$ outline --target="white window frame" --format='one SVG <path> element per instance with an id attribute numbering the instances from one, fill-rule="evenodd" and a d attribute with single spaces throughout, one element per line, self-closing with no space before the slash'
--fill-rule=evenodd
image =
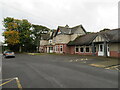
<path id="1" fill-rule="evenodd" d="M 104 45 L 103 44 L 99 44 L 99 53 L 100 52 L 104 52 Z M 101 47 L 100 46 L 102 46 L 102 51 L 101 51 Z"/>
<path id="2" fill-rule="evenodd" d="M 52 40 L 49 40 L 50 45 L 52 42 Z"/>
<path id="3" fill-rule="evenodd" d="M 60 52 L 64 52 L 63 51 L 63 45 L 61 45 L 59 46 Z M 61 50 L 62 47 L 62 51 Z"/>
<path id="4" fill-rule="evenodd" d="M 75 46 L 75 53 L 79 53 L 79 46 Z M 76 48 L 78 47 L 78 52 L 76 52 Z"/>
<path id="5" fill-rule="evenodd" d="M 85 49 L 85 53 L 90 53 L 90 46 L 86 46 Z M 86 52 L 86 48 L 89 48 L 89 52 Z"/>
<path id="6" fill-rule="evenodd" d="M 58 50 L 58 45 L 56 45 L 55 48 L 55 52 L 59 51 Z"/>
<path id="7" fill-rule="evenodd" d="M 85 52 L 85 48 L 82 46 L 81 45 L 79 49 L 80 53 L 84 53 Z M 81 48 L 83 48 L 83 52 L 81 52 Z"/>

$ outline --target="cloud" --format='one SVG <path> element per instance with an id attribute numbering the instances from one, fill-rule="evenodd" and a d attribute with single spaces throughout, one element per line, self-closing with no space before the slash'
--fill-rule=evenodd
<path id="1" fill-rule="evenodd" d="M 2 7 L 3 13 L 2 11 L 2 16 L 0 16 L 0 20 L 4 19 L 2 18 L 8 16 L 20 19 L 24 19 L 22 18 L 28 19 L 31 23 L 43 25 L 48 27 L 52 29 L 56 29 L 58 25 L 64 25 L 68 24 L 71 27 L 77 25 L 82 24 L 84 28 L 88 31 L 98 31 L 105 28 L 111 28 L 109 29 L 116 28 L 117 28 L 118 24 L 118 5 L 118 0 L 5 0 L 3 1 L 2 2 Z M 1 34 L 1 30 L 0 32 Z M 1 36 L 0 38 L 1 40 Z"/>

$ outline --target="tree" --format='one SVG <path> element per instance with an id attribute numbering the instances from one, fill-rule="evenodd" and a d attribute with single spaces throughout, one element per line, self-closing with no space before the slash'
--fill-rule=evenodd
<path id="1" fill-rule="evenodd" d="M 111 30 L 107 28 L 105 28 L 102 30 L 99 31 L 101 32 L 106 31 L 104 32 Z"/>
<path id="2" fill-rule="evenodd" d="M 18 31 L 6 31 L 2 34 L 5 36 L 5 42 L 11 45 L 15 45 L 19 43 L 20 43 L 19 38 L 20 40 L 19 33 Z"/>
<path id="3" fill-rule="evenodd" d="M 40 25 L 33 25 L 35 24 L 32 25 L 33 29 L 32 33 L 34 38 L 34 42 L 37 48 L 37 52 L 39 52 L 40 41 L 41 39 L 41 34 L 47 34 L 50 30 L 50 29 L 44 26 Z"/>
<path id="4" fill-rule="evenodd" d="M 20 21 L 18 21 L 19 25 L 19 28 L 18 29 L 20 33 L 20 53 L 21 51 L 22 46 L 26 47 L 30 45 L 32 41 L 31 33 L 32 33 L 30 29 L 31 27 L 31 23 L 28 22 L 28 20 L 24 19 Z"/>
<path id="5" fill-rule="evenodd" d="M 32 40 L 31 33 L 31 29 L 30 31 L 31 26 L 32 26 L 30 22 L 27 21 L 29 20 L 23 19 L 21 20 L 12 18 L 10 17 L 6 17 L 8 18 L 4 18 L 3 25 L 4 23 L 5 31 L 3 32 L 9 31 L 9 32 L 13 31 L 11 32 L 15 31 L 19 33 L 19 45 L 18 43 L 20 50 L 19 48 L 20 53 L 21 51 L 22 46 L 29 46 L 27 45 L 31 44 Z M 8 38 L 6 37 L 5 37 L 6 39 Z M 10 44 L 7 42 L 6 42 L 6 43 Z"/>
<path id="6" fill-rule="evenodd" d="M 18 48 L 19 46 L 19 52 L 22 52 L 23 49 L 26 53 L 27 52 L 32 50 L 34 51 L 35 47 L 37 47 L 39 47 L 40 43 L 41 34 L 48 33 L 48 32 L 50 29 L 44 26 L 40 25 L 32 25 L 28 20 L 24 19 L 20 20 L 21 19 L 15 19 L 10 17 L 6 17 L 5 19 L 4 17 L 3 24 L 5 28 L 4 34 L 6 42 L 9 46 L 13 48 L 16 47 L 16 44 Z M 8 39 L 8 37 L 10 37 L 10 34 L 13 37 L 14 35 L 14 38 L 11 38 Z M 39 48 L 37 50 L 38 52 Z M 32 48 L 33 46 L 34 48 Z M 14 39 L 16 40 L 13 40 Z"/>
<path id="7" fill-rule="evenodd" d="M 19 27 L 18 26 L 14 19 L 15 18 L 6 17 L 8 18 L 4 18 L 4 21 L 3 21 L 5 29 L 7 30 L 5 31 L 15 30 Z"/>

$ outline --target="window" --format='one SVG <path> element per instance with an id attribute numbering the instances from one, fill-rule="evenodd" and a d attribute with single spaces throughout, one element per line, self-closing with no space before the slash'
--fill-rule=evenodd
<path id="1" fill-rule="evenodd" d="M 58 34 L 61 34 L 61 31 L 59 29 Z"/>
<path id="2" fill-rule="evenodd" d="M 96 53 L 96 46 L 94 49 Z"/>
<path id="3" fill-rule="evenodd" d="M 50 45 L 52 42 L 52 40 L 49 40 Z"/>
<path id="4" fill-rule="evenodd" d="M 60 50 L 62 53 L 63 49 L 63 46 L 60 46 Z"/>
<path id="5" fill-rule="evenodd" d="M 86 52 L 90 52 L 89 47 L 86 47 Z"/>
<path id="6" fill-rule="evenodd" d="M 78 52 L 79 52 L 79 47 L 77 46 L 75 51 Z"/>
<path id="7" fill-rule="evenodd" d="M 53 50 L 53 47 L 49 47 L 49 50 Z"/>
<path id="8" fill-rule="evenodd" d="M 103 45 L 100 45 L 100 50 L 102 53 L 103 49 Z"/>
<path id="9" fill-rule="evenodd" d="M 55 47 L 53 47 L 53 51 L 55 51 Z"/>
<path id="10" fill-rule="evenodd" d="M 55 46 L 55 51 L 58 51 L 58 46 Z"/>
<path id="11" fill-rule="evenodd" d="M 82 46 L 80 49 L 80 52 L 84 52 L 84 48 Z"/>

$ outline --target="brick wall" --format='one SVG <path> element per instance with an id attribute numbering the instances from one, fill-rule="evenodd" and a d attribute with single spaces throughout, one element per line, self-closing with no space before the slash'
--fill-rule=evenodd
<path id="1" fill-rule="evenodd" d="M 65 43 L 63 46 L 63 52 L 67 54 L 71 53 L 70 52 L 70 47 L 68 47 Z"/>
<path id="2" fill-rule="evenodd" d="M 75 54 L 75 46 L 70 46 L 70 54 Z"/>
<path id="3" fill-rule="evenodd" d="M 120 53 L 119 53 L 116 51 L 110 51 L 110 56 L 113 57 L 120 57 Z"/>

